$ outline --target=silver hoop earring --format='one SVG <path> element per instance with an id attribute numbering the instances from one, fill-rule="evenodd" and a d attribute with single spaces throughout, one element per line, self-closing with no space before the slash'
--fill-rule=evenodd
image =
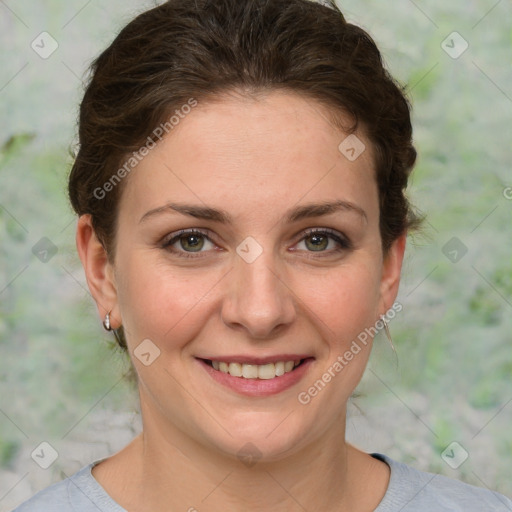
<path id="1" fill-rule="evenodd" d="M 120 328 L 116 329 L 113 328 L 110 321 L 110 312 L 108 312 L 105 317 L 103 321 L 103 326 L 106 331 L 113 332 L 115 338 L 118 344 L 122 347 L 126 347 L 126 345 L 119 333 Z"/>
<path id="2" fill-rule="evenodd" d="M 109 311 L 106 315 L 104 320 L 103 321 L 103 326 L 106 331 L 112 331 L 112 327 L 110 321 L 110 313 Z"/>
<path id="3" fill-rule="evenodd" d="M 387 339 L 390 344 L 393 351 L 396 355 L 396 350 L 393 344 L 392 338 L 390 332 L 387 321 L 384 315 L 381 315 L 381 319 L 383 322 L 386 335 Z"/>

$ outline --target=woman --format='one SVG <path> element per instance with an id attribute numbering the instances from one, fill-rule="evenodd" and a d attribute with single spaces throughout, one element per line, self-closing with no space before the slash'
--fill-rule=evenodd
<path id="1" fill-rule="evenodd" d="M 345 21 L 337 7 L 304 0 L 172 0 L 135 18 L 96 61 L 80 110 L 80 148 L 69 179 L 70 200 L 78 215 L 77 248 L 103 324 L 130 353 L 138 382 L 144 432 L 117 454 L 87 466 L 70 478 L 39 493 L 17 511 L 196 511 L 285 511 L 512 510 L 512 502 L 500 494 L 411 468 L 380 454 L 366 454 L 344 441 L 347 402 L 362 376 L 370 353 L 372 338 L 394 311 L 407 232 L 418 224 L 404 194 L 415 159 L 408 101 L 384 68 L 377 48 L 368 34 Z"/>

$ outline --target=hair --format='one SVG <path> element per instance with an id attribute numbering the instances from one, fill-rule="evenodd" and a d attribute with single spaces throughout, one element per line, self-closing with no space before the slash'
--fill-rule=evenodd
<path id="1" fill-rule="evenodd" d="M 241 93 L 249 97 L 278 90 L 299 94 L 326 106 L 333 123 L 351 134 L 361 125 L 374 151 L 376 181 L 379 193 L 380 231 L 384 255 L 398 237 L 419 224 L 405 193 L 409 176 L 417 157 L 413 144 L 409 102 L 402 87 L 391 76 L 385 68 L 379 51 L 371 36 L 358 26 L 347 22 L 333 0 L 321 3 L 304 0 L 170 0 L 139 15 L 124 27 L 109 47 L 93 61 L 79 114 L 79 149 L 69 176 L 68 192 L 72 207 L 78 215 L 90 214 L 93 228 L 110 261 L 114 262 L 118 204 L 130 170 L 125 163 L 143 153 L 160 126 L 170 132 L 169 116 L 194 103 L 212 101 L 230 93 Z M 123 332 L 118 343 L 126 349 Z M 348 117 L 353 122 L 350 127 L 342 125 Z"/>

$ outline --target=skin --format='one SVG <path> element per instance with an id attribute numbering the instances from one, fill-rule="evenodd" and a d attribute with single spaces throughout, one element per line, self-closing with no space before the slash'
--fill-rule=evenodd
<path id="1" fill-rule="evenodd" d="M 130 353 L 148 337 L 160 350 L 160 356 L 148 367 L 131 355 L 137 373 L 144 431 L 128 447 L 93 468 L 93 476 L 120 505 L 131 511 L 190 510 L 233 511 L 374 510 L 386 492 L 389 480 L 389 467 L 345 442 L 346 402 L 361 379 L 372 347 L 367 344 L 307 406 L 298 403 L 298 393 L 306 390 L 349 348 L 352 341 L 391 307 L 397 295 L 406 234 L 402 235 L 383 256 L 380 233 L 378 197 L 371 144 L 362 132 L 355 132 L 367 149 L 354 161 L 349 161 L 337 148 L 346 135 L 332 125 L 322 105 L 293 93 L 272 92 L 258 99 L 232 95 L 200 104 L 145 157 L 125 182 L 119 212 L 115 260 L 111 264 L 95 235 L 88 214 L 78 219 L 77 248 L 101 319 L 110 310 L 113 327 L 124 326 Z M 316 358 L 303 379 L 288 390 L 268 397 L 245 397 L 216 383 L 197 363 L 196 357 L 232 354 L 264 355 L 301 352 Z M 233 217 L 232 225 L 170 212 L 141 219 L 145 213 L 172 201 L 223 209 Z M 347 209 L 290 223 L 283 220 L 287 211 L 300 205 L 345 200 L 364 210 L 364 215 Z M 162 238 L 186 228 L 208 229 L 211 235 L 197 254 L 186 237 L 169 248 L 162 248 Z M 333 238 L 322 239 L 318 250 L 304 231 L 311 228 L 329 228 L 349 238 L 352 246 L 335 253 L 338 244 Z M 248 235 L 254 238 L 264 251 L 253 263 L 246 263 L 235 250 Z M 250 468 L 238 459 L 237 452 L 250 441 L 262 455 Z M 177 254 L 193 254 L 191 259 Z"/>

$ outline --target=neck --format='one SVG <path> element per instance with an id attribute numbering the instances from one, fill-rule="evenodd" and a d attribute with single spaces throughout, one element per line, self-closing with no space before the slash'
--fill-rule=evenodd
<path id="1" fill-rule="evenodd" d="M 128 510 L 154 512 L 176 510 L 193 512 L 206 509 L 212 512 L 265 511 L 283 512 L 311 510 L 334 511 L 349 510 L 354 512 L 373 510 L 384 494 L 388 483 L 387 466 L 354 448 L 345 442 L 345 413 L 336 424 L 336 428 L 326 432 L 316 441 L 304 446 L 298 451 L 269 460 L 263 459 L 241 460 L 201 444 L 166 420 L 153 417 L 143 408 L 144 431 L 128 447 L 98 466 L 93 474 L 117 502 Z M 386 476 L 384 480 L 382 465 L 386 466 Z"/>
<path id="2" fill-rule="evenodd" d="M 347 474 L 347 448 L 341 431 L 330 449 L 326 449 L 325 439 L 321 447 L 309 446 L 300 452 L 280 460 L 270 462 L 255 459 L 243 461 L 215 453 L 189 440 L 173 438 L 172 444 L 150 431 L 143 436 L 145 481 L 147 485 L 155 484 L 155 488 L 162 489 L 168 486 L 170 491 L 178 488 L 183 491 L 175 510 L 186 510 L 192 506 L 199 510 L 205 507 L 212 512 L 249 510 L 253 512 L 265 511 L 326 510 L 327 502 L 337 502 L 339 508 L 339 490 L 344 487 Z"/>

